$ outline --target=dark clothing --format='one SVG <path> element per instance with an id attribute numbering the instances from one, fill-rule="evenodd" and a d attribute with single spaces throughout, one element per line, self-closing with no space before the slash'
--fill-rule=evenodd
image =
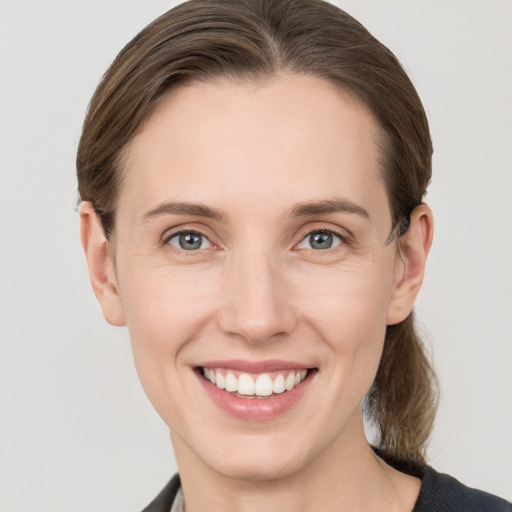
<path id="1" fill-rule="evenodd" d="M 379 456 L 385 459 L 388 464 L 400 471 L 422 479 L 421 489 L 416 503 L 412 512 L 512 512 L 512 505 L 504 500 L 484 492 L 468 488 L 448 475 L 437 472 L 429 466 L 422 466 L 411 463 L 405 463 L 384 457 L 379 451 Z M 180 485 L 179 475 L 175 475 L 150 505 L 143 510 L 143 512 L 169 512 Z"/>
<path id="2" fill-rule="evenodd" d="M 425 470 L 420 493 L 414 508 L 412 512 L 512 512 L 512 504 L 502 499 L 487 493 L 466 487 L 455 479 L 448 475 L 439 473 L 428 466 Z"/>
<path id="3" fill-rule="evenodd" d="M 451 476 L 438 472 L 429 466 L 402 461 L 388 457 L 381 451 L 374 448 L 375 452 L 389 465 L 402 472 L 420 478 L 422 482 L 419 495 L 412 512 L 512 512 L 512 504 L 488 493 L 467 487 Z"/>
<path id="4" fill-rule="evenodd" d="M 170 512 L 175 497 L 180 487 L 180 482 L 179 475 L 175 474 L 162 490 L 157 496 L 142 512 Z"/>

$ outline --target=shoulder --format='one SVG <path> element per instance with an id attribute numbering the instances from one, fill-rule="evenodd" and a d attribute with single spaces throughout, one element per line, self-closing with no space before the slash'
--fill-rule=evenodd
<path id="1" fill-rule="evenodd" d="M 414 508 L 412 512 L 512 512 L 512 504 L 502 499 L 482 491 L 469 488 L 450 476 L 438 472 L 428 466 L 415 469 L 409 472 L 421 477 L 422 483 L 420 493 Z M 158 495 L 142 512 L 169 512 L 181 485 L 179 475 L 176 474 L 167 484 Z"/>
<path id="2" fill-rule="evenodd" d="M 469 488 L 454 478 L 448 475 L 440 473 L 429 467 L 425 467 L 422 482 L 421 490 L 413 512 L 428 512 L 432 511 L 445 512 L 512 512 L 512 504 L 502 499 L 482 491 Z"/>
<path id="3" fill-rule="evenodd" d="M 178 474 L 175 474 L 162 490 L 156 497 L 142 512 L 169 512 L 181 485 L 180 479 Z"/>
<path id="4" fill-rule="evenodd" d="M 451 476 L 438 472 L 431 467 L 422 463 L 396 458 L 383 450 L 373 447 L 375 453 L 391 466 L 397 470 L 421 479 L 421 488 L 413 512 L 512 512 L 512 504 L 502 499 L 485 492 L 467 487 Z"/>

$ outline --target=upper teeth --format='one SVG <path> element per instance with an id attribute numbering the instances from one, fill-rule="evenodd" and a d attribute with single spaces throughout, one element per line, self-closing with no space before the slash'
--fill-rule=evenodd
<path id="1" fill-rule="evenodd" d="M 269 396 L 274 393 L 278 394 L 291 390 L 306 378 L 307 370 L 295 370 L 283 372 L 273 372 L 273 378 L 267 373 L 257 375 L 253 375 L 246 373 L 240 373 L 222 369 L 216 369 L 203 367 L 203 371 L 204 377 L 214 384 L 220 389 L 224 389 L 229 392 L 234 392 L 243 395 Z"/>

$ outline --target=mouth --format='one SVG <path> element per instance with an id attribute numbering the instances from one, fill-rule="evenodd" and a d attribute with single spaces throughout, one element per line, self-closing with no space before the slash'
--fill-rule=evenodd
<path id="1" fill-rule="evenodd" d="M 199 381 L 206 393 L 217 407 L 230 415 L 243 420 L 272 420 L 284 414 L 301 402 L 302 398 L 315 381 L 315 376 L 320 370 L 316 367 L 310 367 L 294 363 L 279 361 L 253 362 L 241 360 L 207 362 L 193 368 Z"/>
<path id="2" fill-rule="evenodd" d="M 222 390 L 235 396 L 242 399 L 269 399 L 291 391 L 299 386 L 317 370 L 314 368 L 301 368 L 281 370 L 258 373 L 252 373 L 219 367 L 212 367 L 200 366 L 195 369 L 203 379 L 216 386 L 217 389 Z"/>

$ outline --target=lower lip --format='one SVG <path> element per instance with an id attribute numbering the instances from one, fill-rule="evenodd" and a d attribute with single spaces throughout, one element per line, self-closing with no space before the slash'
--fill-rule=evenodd
<path id="1" fill-rule="evenodd" d="M 268 398 L 241 398 L 233 394 L 220 389 L 200 375 L 199 372 L 197 375 L 201 383 L 208 394 L 215 404 L 231 415 L 246 420 L 270 420 L 278 417 L 294 406 L 301 398 L 311 383 L 314 375 L 311 371 L 305 380 L 291 390 L 273 396 Z"/>

